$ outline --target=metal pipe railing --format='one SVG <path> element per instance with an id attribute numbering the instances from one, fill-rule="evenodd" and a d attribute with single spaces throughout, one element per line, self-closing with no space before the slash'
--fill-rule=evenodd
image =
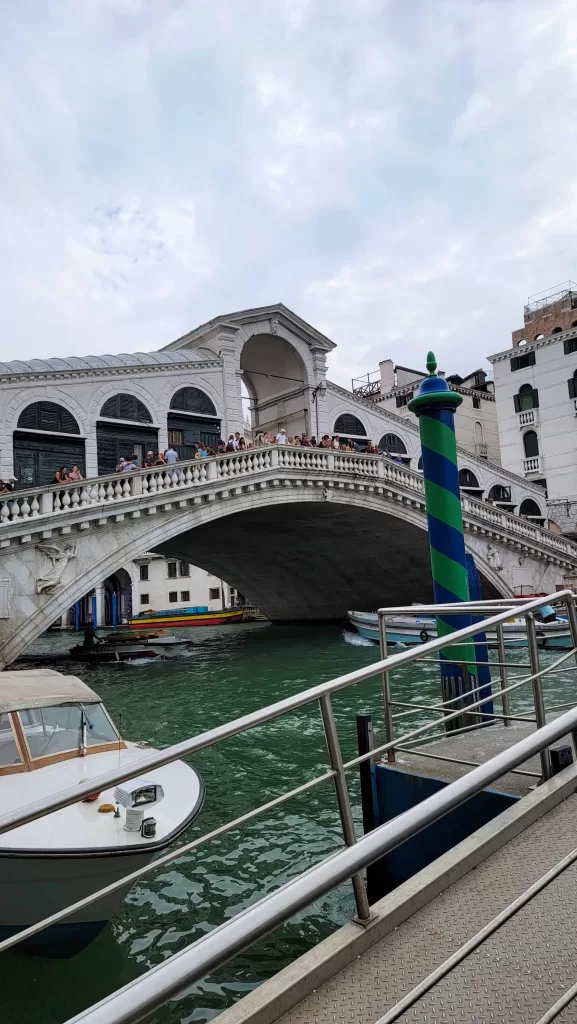
<path id="1" fill-rule="evenodd" d="M 365 835 L 360 841 L 316 865 L 273 893 L 201 938 L 150 971 L 71 1019 L 67 1024 L 134 1024 L 216 968 L 322 896 L 481 791 L 505 774 L 566 735 L 577 731 L 577 707 L 514 745 L 399 816 Z"/>
<path id="2" fill-rule="evenodd" d="M 382 673 L 406 666 L 417 659 L 423 649 L 429 654 L 447 647 L 447 637 L 438 637 L 419 647 L 417 651 L 406 650 L 316 686 L 212 729 L 160 751 L 153 752 L 129 765 L 114 769 L 61 792 L 0 815 L 0 834 L 6 832 L 75 803 L 106 789 L 182 758 L 191 756 L 225 739 L 233 737 L 316 701 L 326 694 L 332 694 Z M 479 632 L 480 624 L 476 623 L 451 634 L 451 639 L 455 644 Z M 531 600 L 524 607 L 524 612 L 530 612 L 552 601 L 551 595 Z M 486 619 L 482 628 L 489 628 L 505 621 L 509 614 L 507 610 Z M 557 601 L 571 594 L 570 590 L 564 590 L 554 596 Z M 484 699 L 468 706 L 468 710 L 485 703 Z M 388 743 L 379 750 L 389 749 Z M 460 709 L 453 717 L 463 713 Z"/>

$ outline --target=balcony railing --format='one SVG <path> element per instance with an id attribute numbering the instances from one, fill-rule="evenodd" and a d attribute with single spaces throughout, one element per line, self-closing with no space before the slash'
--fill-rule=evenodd
<path id="1" fill-rule="evenodd" d="M 523 460 L 523 468 L 525 475 L 536 473 L 540 473 L 541 469 L 540 456 L 533 457 L 527 458 Z"/>
<path id="2" fill-rule="evenodd" d="M 538 410 L 534 408 L 519 412 L 519 423 L 520 429 L 530 425 L 536 425 L 538 422 Z"/>
<path id="3" fill-rule="evenodd" d="M 475 442 L 475 452 L 478 457 L 484 459 L 488 459 L 488 447 L 486 443 Z"/>

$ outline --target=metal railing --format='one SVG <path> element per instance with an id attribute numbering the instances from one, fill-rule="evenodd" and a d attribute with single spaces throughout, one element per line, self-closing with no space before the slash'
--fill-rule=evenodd
<path id="1" fill-rule="evenodd" d="M 426 723 L 398 737 L 393 737 L 392 701 L 390 695 L 390 675 L 395 670 L 430 657 L 453 643 L 457 644 L 486 628 L 499 628 L 511 615 L 512 601 L 496 601 L 489 604 L 472 606 L 495 612 L 481 624 L 475 623 L 447 636 L 434 639 L 418 647 L 385 657 L 375 663 L 316 686 L 160 751 L 151 752 L 131 765 L 126 765 L 61 792 L 0 816 L 0 834 L 16 828 L 110 788 L 115 785 L 186 756 L 191 756 L 224 740 L 248 731 L 311 704 L 318 702 L 329 760 L 329 770 L 201 836 L 165 854 L 151 863 L 23 930 L 0 943 L 0 953 L 133 882 L 152 871 L 278 807 L 328 780 L 333 782 L 345 846 L 351 850 L 358 845 L 345 773 L 382 753 L 394 758 L 394 748 L 421 739 L 463 713 L 461 708 L 452 708 L 453 700 L 427 708 L 431 711 L 443 710 L 442 720 Z M 367 753 L 344 762 L 332 708 L 332 695 L 378 675 L 382 675 L 384 716 L 387 733 L 386 742 Z M 577 638 L 577 622 L 572 592 L 565 590 L 552 595 L 514 604 L 518 613 L 529 616 L 543 605 L 563 602 L 567 604 L 573 636 Z M 358 921 L 367 924 L 371 916 L 363 876 L 354 869 L 342 877 L 352 878 Z M 550 667 L 542 669 L 537 665 L 523 682 L 531 681 L 550 671 Z M 489 698 L 485 695 L 467 704 L 467 710 L 482 708 Z M 550 733 L 541 730 L 539 734 L 543 740 L 534 750 L 545 751 Z M 577 645 L 559 661 L 576 656 Z M 138 1020 L 137 1016 L 105 1018 L 112 1020 Z M 549 760 L 546 754 L 542 759 L 544 778 Z M 516 682 L 500 691 L 514 689 L 522 683 Z M 525 757 L 511 765 L 513 770 Z M 335 858 L 323 863 L 330 866 Z M 219 962 L 233 954 L 228 952 Z M 577 730 L 577 719 L 571 729 Z"/>
<path id="2" fill-rule="evenodd" d="M 67 1024 L 128 1024 L 139 1021 L 196 982 L 338 885 L 351 878 L 358 877 L 363 869 L 487 787 L 535 754 L 570 733 L 577 750 L 577 709 L 573 709 L 420 803 L 364 836 L 359 842 L 314 866 L 254 905 L 201 938 L 150 971 L 71 1019 Z"/>
<path id="3" fill-rule="evenodd" d="M 388 652 L 386 629 L 387 618 L 397 615 L 431 617 L 443 612 L 486 616 L 505 608 L 517 618 L 524 618 L 529 659 L 528 663 L 511 663 L 506 660 L 506 640 L 502 621 L 495 624 L 498 661 L 471 662 L 472 667 L 483 665 L 499 669 L 499 677 L 492 681 L 499 685 L 499 691 L 480 697 L 490 684 L 482 683 L 464 695 L 431 705 L 420 703 L 393 700 L 391 696 L 390 671 L 383 672 L 384 717 L 388 745 L 387 758 L 390 764 L 395 762 L 395 748 L 414 753 L 416 748 L 405 745 L 407 737 L 401 737 L 399 743 L 395 743 L 395 720 L 427 711 L 442 714 L 441 724 L 458 716 L 458 710 L 447 718 L 447 711 L 451 705 L 458 706 L 460 712 L 469 715 L 472 710 L 480 721 L 464 727 L 463 731 L 486 725 L 488 720 L 501 720 L 506 727 L 514 721 L 535 722 L 537 730 L 545 724 L 547 711 L 554 712 L 568 705 L 555 705 L 546 709 L 543 694 L 542 679 L 571 659 L 577 660 L 577 613 L 574 594 L 567 589 L 540 601 L 542 605 L 564 604 L 567 612 L 567 626 L 566 635 L 571 647 L 550 665 L 541 668 L 539 640 L 534 612 L 538 607 L 531 608 L 521 599 L 497 599 L 438 605 L 400 606 L 378 610 L 380 657 L 386 659 Z M 531 684 L 534 716 L 511 714 L 510 694 L 526 684 Z M 466 765 L 472 762 L 418 749 L 419 755 Z M 551 776 L 550 757 L 544 749 L 541 753 L 541 775 L 545 780 Z M 509 684 L 509 673 L 512 668 L 529 668 L 531 673 Z M 500 699 L 502 711 L 500 715 L 492 709 L 488 712 L 482 711 L 483 705 Z M 477 633 L 483 633 L 492 622 L 490 618 L 477 623 Z M 429 657 L 427 655 L 414 658 L 418 662 L 439 663 Z M 392 713 L 395 706 L 408 709 L 396 714 Z M 455 634 L 449 634 L 449 648 Z"/>

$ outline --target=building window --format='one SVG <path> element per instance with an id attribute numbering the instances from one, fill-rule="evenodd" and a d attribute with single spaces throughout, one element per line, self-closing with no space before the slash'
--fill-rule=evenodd
<path id="1" fill-rule="evenodd" d="M 470 469 L 464 468 L 459 470 L 458 476 L 459 480 L 459 485 L 464 488 L 470 488 L 480 490 L 478 481 L 474 473 Z"/>
<path id="2" fill-rule="evenodd" d="M 181 602 L 186 602 L 187 604 L 190 600 L 190 591 L 186 590 L 187 591 L 181 591 L 180 596 L 180 598 Z"/>
<path id="3" fill-rule="evenodd" d="M 117 419 L 134 421 L 142 423 L 152 423 L 152 417 L 149 411 L 143 403 L 133 395 L 120 393 L 109 398 L 102 407 L 100 412 L 100 416 L 111 419 Z"/>
<path id="4" fill-rule="evenodd" d="M 169 604 L 170 603 L 177 603 L 178 601 L 178 593 L 175 591 L 171 592 L 169 592 L 168 597 Z"/>
<path id="5" fill-rule="evenodd" d="M 533 458 L 539 456 L 539 447 L 537 435 L 535 431 L 527 431 L 523 436 L 523 442 L 525 458 Z"/>
<path id="6" fill-rule="evenodd" d="M 184 444 L 184 436 L 183 431 L 177 430 L 169 430 L 168 434 L 169 446 L 180 446 Z"/>
<path id="7" fill-rule="evenodd" d="M 393 455 L 406 456 L 407 452 L 406 447 L 402 440 L 397 435 L 392 433 L 388 433 L 381 437 L 378 447 L 382 450 Z"/>
<path id="8" fill-rule="evenodd" d="M 521 412 L 533 409 L 539 407 L 538 390 L 533 388 L 530 384 L 525 384 L 520 387 L 518 394 L 514 396 L 514 407 L 516 412 Z"/>
<path id="9" fill-rule="evenodd" d="M 173 579 L 177 578 L 177 561 L 169 561 L 167 564 L 167 575 L 169 579 Z"/>
<path id="10" fill-rule="evenodd" d="M 140 565 L 139 569 L 140 577 L 140 581 L 149 581 L 149 567 L 146 563 L 146 565 Z"/>
<path id="11" fill-rule="evenodd" d="M 185 561 L 179 561 L 179 573 L 180 577 L 190 577 L 190 564 Z"/>
<path id="12" fill-rule="evenodd" d="M 476 397 L 472 397 L 472 404 L 474 409 L 480 409 L 481 403 L 480 398 Z"/>
<path id="13" fill-rule="evenodd" d="M 551 331 L 551 334 L 561 333 L 563 329 L 561 327 L 557 326 Z"/>
<path id="14" fill-rule="evenodd" d="M 147 593 L 142 593 L 140 596 L 140 604 L 143 605 L 149 604 L 149 594 Z"/>
<path id="15" fill-rule="evenodd" d="M 577 351 L 577 338 L 572 338 L 568 339 L 564 339 L 563 346 L 564 344 L 564 354 L 571 354 Z"/>
<path id="16" fill-rule="evenodd" d="M 540 334 L 535 335 L 534 340 L 540 340 L 544 338 L 546 336 L 542 333 L 538 333 Z"/>
<path id="17" fill-rule="evenodd" d="M 575 370 L 572 377 L 568 381 L 569 397 L 573 399 L 577 398 L 577 370 Z"/>
<path id="18" fill-rule="evenodd" d="M 498 484 L 491 486 L 488 496 L 488 500 L 492 502 L 503 503 L 511 503 L 511 491 L 510 487 Z"/>
<path id="19" fill-rule="evenodd" d="M 367 438 L 366 430 L 360 420 L 352 414 L 344 414 L 338 417 L 334 425 L 334 435 L 353 436 Z"/>
<path id="20" fill-rule="evenodd" d="M 209 600 L 220 600 L 221 592 L 219 588 L 209 588 Z"/>
<path id="21" fill-rule="evenodd" d="M 413 392 L 409 392 L 409 393 L 401 395 L 396 396 L 396 405 L 398 408 L 402 407 L 407 406 L 409 402 L 413 396 Z"/>
<path id="22" fill-rule="evenodd" d="M 74 417 L 64 407 L 52 402 L 37 402 L 27 407 L 19 416 L 17 427 L 20 428 L 59 433 L 76 434 L 80 433 L 79 427 Z"/>
<path id="23" fill-rule="evenodd" d="M 515 357 L 510 360 L 510 366 L 512 373 L 523 368 L 535 365 L 536 359 L 534 350 L 523 355 Z"/>
<path id="24" fill-rule="evenodd" d="M 184 387 L 175 393 L 170 403 L 170 409 L 198 415 L 216 417 L 217 413 L 214 405 L 208 396 L 198 389 L 193 387 Z"/>

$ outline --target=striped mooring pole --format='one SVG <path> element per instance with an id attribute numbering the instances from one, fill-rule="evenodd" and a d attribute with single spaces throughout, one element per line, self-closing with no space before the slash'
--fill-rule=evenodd
<path id="1" fill-rule="evenodd" d="M 424 482 L 434 599 L 436 604 L 453 603 L 470 600 L 459 484 L 454 419 L 454 412 L 462 402 L 461 395 L 449 389 L 447 382 L 436 374 L 437 364 L 433 353 L 429 351 L 426 364 L 429 376 L 423 379 L 415 396 L 407 405 L 419 420 Z M 476 656 L 474 643 L 466 642 L 441 652 L 441 668 L 443 701 L 463 696 L 462 707 L 466 708 L 468 692 L 477 688 Z M 437 616 L 437 636 L 443 636 L 471 624 L 473 620 L 469 614 Z M 469 715 L 467 720 L 459 717 L 447 723 L 447 729 L 456 729 L 472 722 Z M 450 710 L 457 710 L 460 702 L 455 702 Z"/>

